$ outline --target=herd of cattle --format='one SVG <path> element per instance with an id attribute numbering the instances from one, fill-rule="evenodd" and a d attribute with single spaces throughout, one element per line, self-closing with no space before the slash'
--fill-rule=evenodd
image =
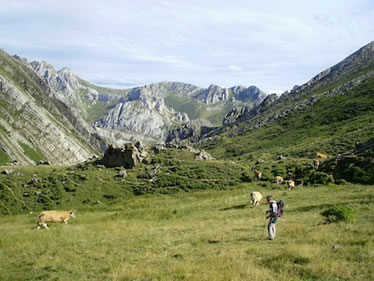
<path id="1" fill-rule="evenodd" d="M 75 210 L 63 211 L 58 211 L 42 211 L 39 215 L 37 226 L 37 230 L 43 227 L 48 230 L 47 222 L 58 222 L 67 224 L 68 220 L 76 217 Z M 263 196 L 260 192 L 255 191 L 250 194 L 251 203 L 253 207 L 258 206 Z M 326 159 L 328 155 L 321 153 L 317 152 L 316 157 L 313 162 L 313 166 L 318 169 L 320 162 L 317 158 Z M 289 178 L 286 182 L 288 188 L 291 192 L 295 186 L 295 181 Z M 261 181 L 262 173 L 259 169 L 254 169 L 254 178 Z M 280 176 L 276 176 L 275 179 L 276 184 L 281 184 L 284 182 L 284 178 Z"/>

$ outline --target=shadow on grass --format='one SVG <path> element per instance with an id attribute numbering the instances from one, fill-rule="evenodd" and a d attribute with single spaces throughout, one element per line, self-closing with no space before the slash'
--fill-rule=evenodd
<path id="1" fill-rule="evenodd" d="M 317 205 L 312 205 L 300 207 L 297 208 L 287 209 L 287 213 L 298 212 L 306 212 L 311 211 L 316 209 L 321 210 L 325 209 L 326 208 L 330 208 L 334 206 L 333 204 L 321 204 Z"/>
<path id="2" fill-rule="evenodd" d="M 287 209 L 287 213 L 298 212 L 306 212 L 314 210 L 322 210 L 327 208 L 331 208 L 337 205 L 338 204 L 321 204 L 317 205 L 312 205 L 300 207 L 295 208 Z M 357 200 L 352 200 L 341 203 L 339 204 L 352 205 L 357 204 L 361 205 L 365 205 L 369 204 L 374 203 L 374 201 L 371 200 L 371 197 L 367 196 L 369 197 L 363 199 L 362 197 L 357 197 Z"/>
<path id="3" fill-rule="evenodd" d="M 219 211 L 225 211 L 238 209 L 242 209 L 246 208 L 249 204 L 240 204 L 242 205 L 237 205 L 233 206 L 220 209 Z"/>

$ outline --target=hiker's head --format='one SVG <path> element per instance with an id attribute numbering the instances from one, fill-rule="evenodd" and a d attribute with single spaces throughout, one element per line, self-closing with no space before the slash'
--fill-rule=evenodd
<path id="1" fill-rule="evenodd" d="M 273 200 L 273 197 L 270 195 L 269 194 L 266 198 L 267 202 L 271 202 L 269 201 Z"/>

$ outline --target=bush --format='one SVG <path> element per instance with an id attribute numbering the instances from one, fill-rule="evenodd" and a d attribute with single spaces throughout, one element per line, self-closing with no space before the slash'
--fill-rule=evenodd
<path id="1" fill-rule="evenodd" d="M 339 205 L 334 207 L 333 207 L 321 213 L 321 215 L 325 216 L 328 223 L 338 222 L 342 221 L 349 222 L 353 222 L 355 218 L 355 213 L 354 209 L 348 206 L 344 205 Z"/>
<path id="2" fill-rule="evenodd" d="M 316 184 L 320 184 L 327 185 L 334 182 L 334 180 L 332 176 L 327 174 L 323 172 L 313 172 L 310 177 L 309 179 L 309 183 Z"/>

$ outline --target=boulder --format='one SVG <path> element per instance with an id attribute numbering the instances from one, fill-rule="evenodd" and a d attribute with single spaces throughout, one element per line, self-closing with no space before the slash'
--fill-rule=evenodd
<path id="1" fill-rule="evenodd" d="M 148 173 L 149 177 L 154 178 L 159 172 L 159 168 L 160 166 L 158 165 L 152 169 L 149 173 L 149 175 Z"/>
<path id="2" fill-rule="evenodd" d="M 116 176 L 119 177 L 125 178 L 127 175 L 127 174 L 126 170 L 123 169 L 119 171 L 118 172 Z"/>
<path id="3" fill-rule="evenodd" d="M 166 149 L 164 145 L 160 144 L 158 145 L 156 145 L 151 148 L 151 150 L 155 153 L 159 153 L 164 150 Z"/>
<path id="4" fill-rule="evenodd" d="M 2 174 L 8 175 L 14 172 L 12 171 L 14 170 L 8 169 L 4 169 L 6 170 L 2 171 Z"/>
<path id="5" fill-rule="evenodd" d="M 103 158 L 98 162 L 106 167 L 118 167 L 122 166 L 128 169 L 131 169 L 135 167 L 137 163 L 141 162 L 142 158 L 136 146 L 131 143 L 127 143 L 122 147 L 115 147 L 111 144 L 108 149 L 105 153 Z"/>
<path id="6" fill-rule="evenodd" d="M 199 151 L 199 152 L 195 154 L 195 160 L 214 160 L 214 159 L 210 154 L 203 150 Z"/>

